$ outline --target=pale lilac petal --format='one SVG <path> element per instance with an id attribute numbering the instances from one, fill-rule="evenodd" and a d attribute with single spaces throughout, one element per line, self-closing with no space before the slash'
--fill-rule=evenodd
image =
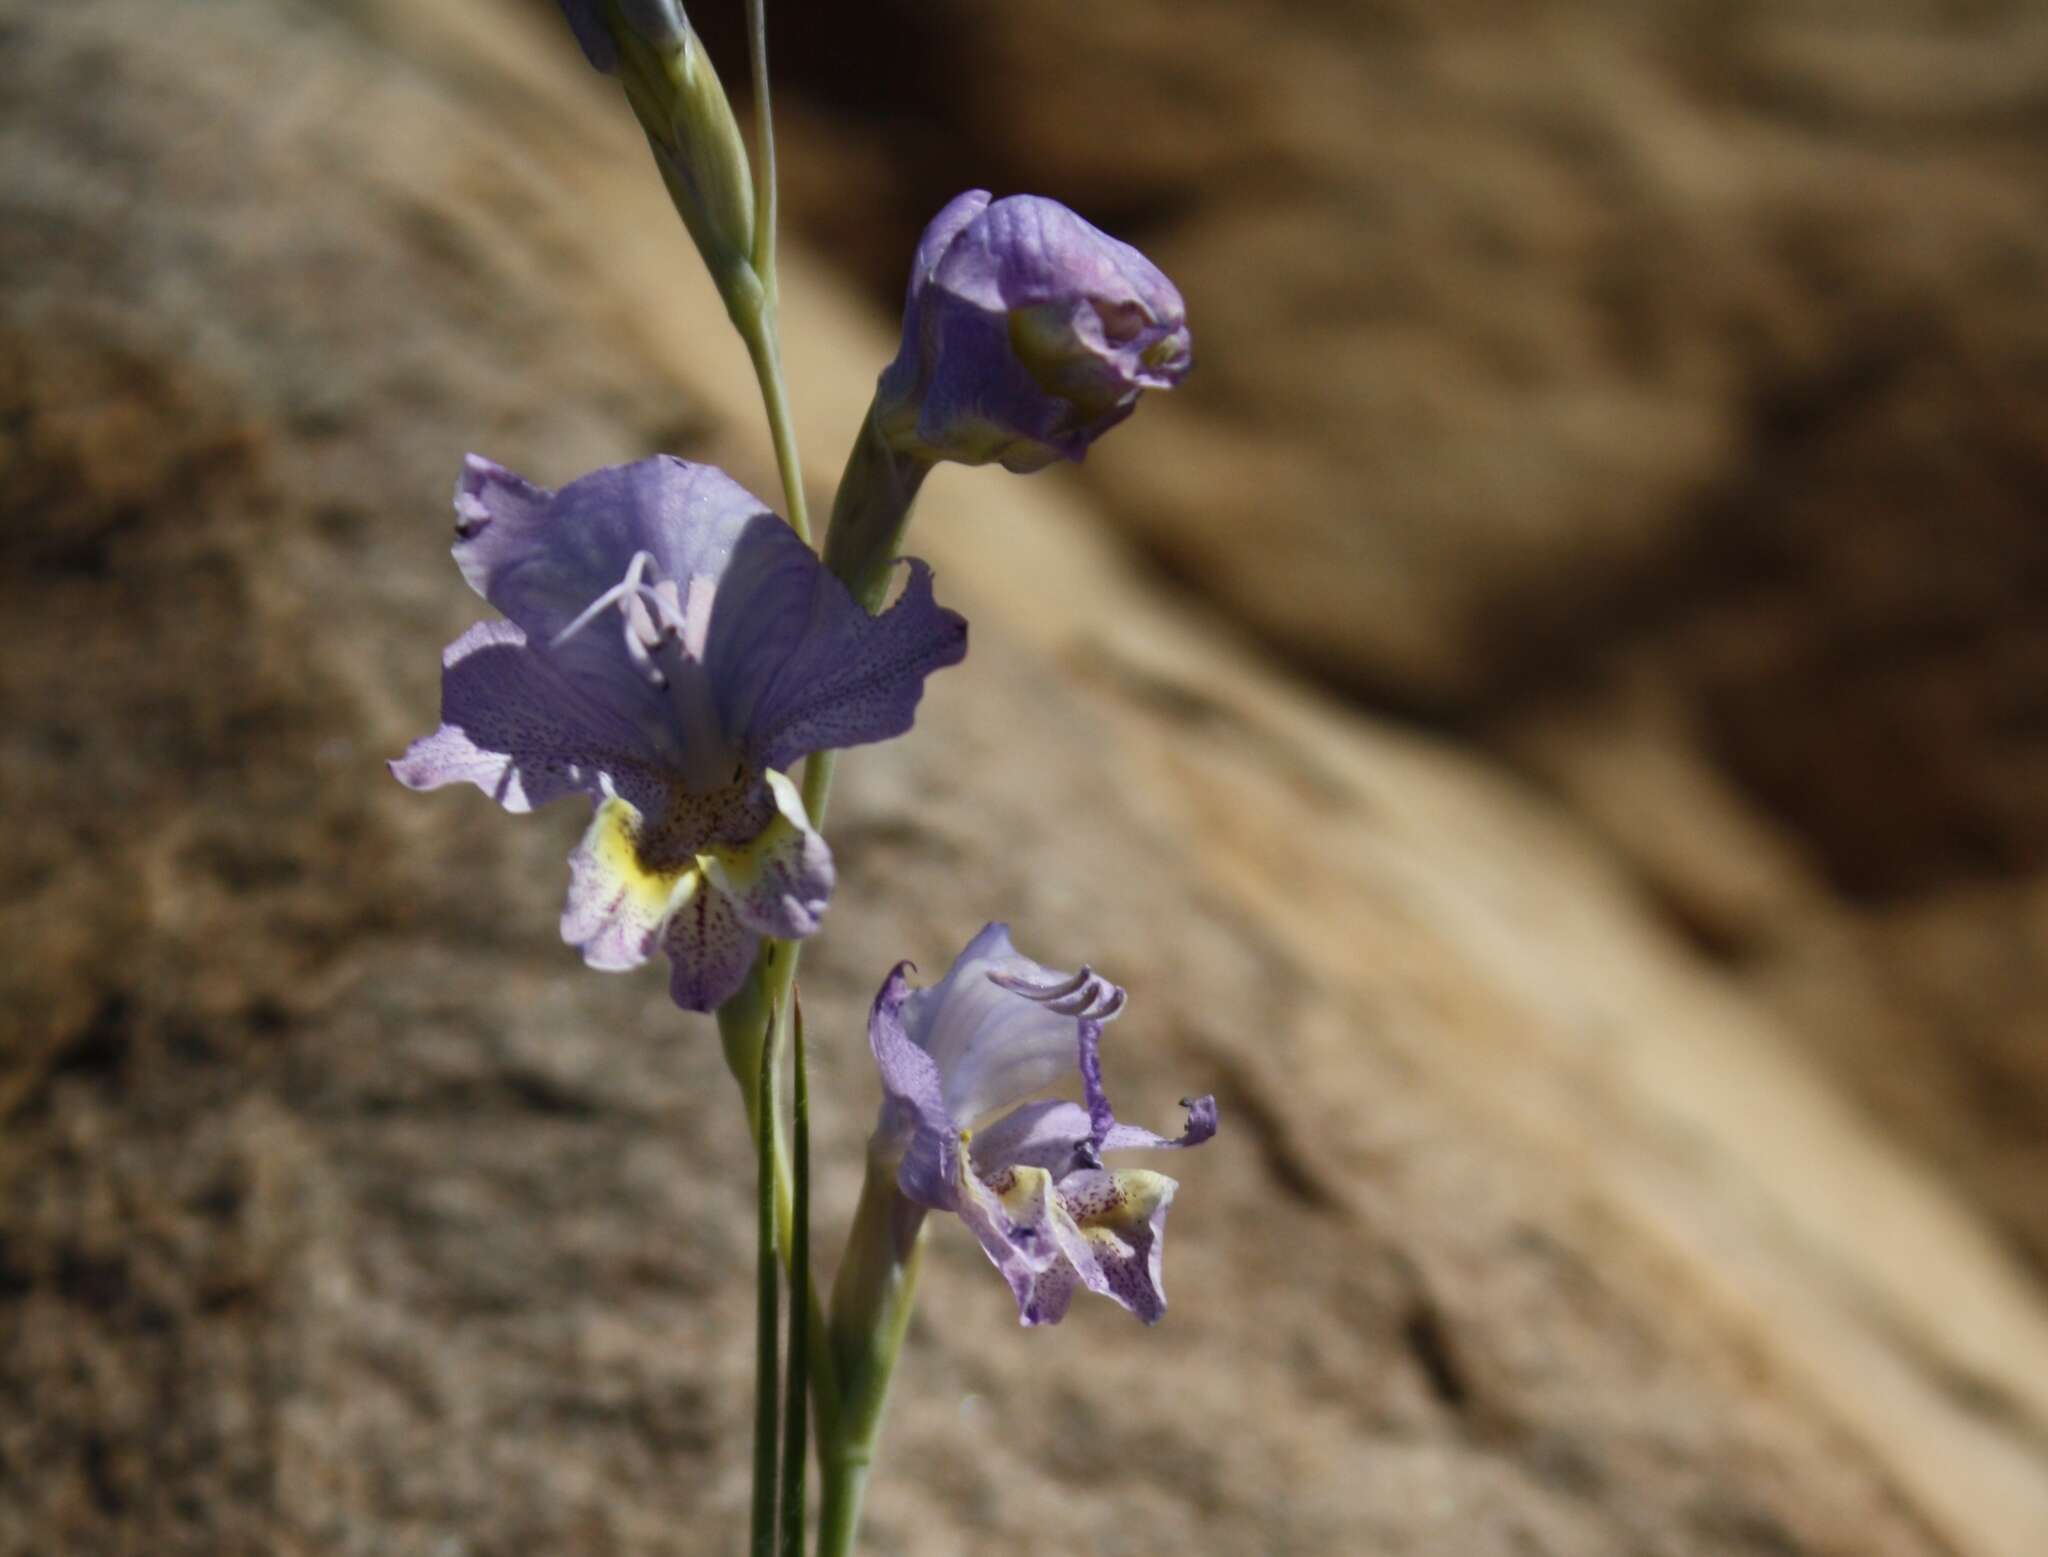
<path id="1" fill-rule="evenodd" d="M 1084 1164 L 1092 1165 L 1095 1148 L 1090 1117 L 1082 1107 L 1065 1100 L 1040 1100 L 1022 1105 L 974 1133 L 970 1147 L 975 1170 L 985 1176 L 1005 1168 L 1032 1167 L 1043 1169 L 1058 1177 Z"/>
<path id="2" fill-rule="evenodd" d="M 879 616 L 870 616 L 790 530 L 779 522 L 750 526 L 737 544 L 713 605 L 705 661 L 724 729 L 755 768 L 786 769 L 808 753 L 887 740 L 910 729 L 928 675 L 965 657 L 966 622 L 935 603 L 928 566 L 910 559 L 910 580 L 901 598 Z"/>
<path id="3" fill-rule="evenodd" d="M 992 974 L 1042 985 L 1058 985 L 1072 976 L 1049 970 L 1016 952 L 1005 924 L 987 925 L 965 948 L 941 982 L 911 995 L 905 1005 L 904 1023 L 913 1040 L 933 1056 L 942 1077 L 949 1117 L 966 1125 L 1049 1087 L 1071 1072 L 1075 1051 L 1075 1020 L 997 983 Z"/>
<path id="4" fill-rule="evenodd" d="M 752 966 L 761 937 L 741 924 L 732 902 L 699 875 L 693 876 L 699 887 L 673 907 L 660 941 L 671 963 L 670 997 L 684 1010 L 706 1012 L 715 1010 L 739 991 Z"/>
<path id="5" fill-rule="evenodd" d="M 670 915 L 689 894 L 705 895 L 693 861 L 669 871 L 649 870 L 640 859 L 641 814 L 623 799 L 613 798 L 602 803 L 569 859 L 571 880 L 561 924 L 562 939 L 580 950 L 587 965 L 607 972 L 637 968 L 655 953 Z"/>
<path id="6" fill-rule="evenodd" d="M 787 940 L 808 937 L 818 929 L 835 881 L 831 854 L 823 838 L 809 824 L 800 795 L 785 775 L 771 771 L 765 775 L 766 784 L 776 803 L 776 814 L 759 832 L 743 843 L 713 845 L 701 858 L 708 880 L 731 901 L 742 925 L 760 934 Z"/>
<path id="7" fill-rule="evenodd" d="M 1076 1284 L 1099 1289 L 1107 1280 L 1096 1266 L 1095 1250 L 1058 1197 L 1049 1174 L 1036 1168 L 1003 1171 L 988 1181 L 968 1178 L 957 1211 L 1008 1283 L 1018 1304 L 1020 1321 L 1027 1326 L 1056 1323 L 1064 1316 Z"/>
<path id="8" fill-rule="evenodd" d="M 1168 1139 L 1145 1128 L 1114 1122 L 1096 1146 L 1099 1151 L 1108 1152 L 1136 1149 L 1177 1149 L 1197 1146 L 1214 1137 L 1218 1127 L 1218 1110 L 1213 1094 L 1182 1101 L 1187 1111 L 1186 1127 L 1179 1137 Z"/>
<path id="9" fill-rule="evenodd" d="M 424 791 L 459 782 L 472 783 L 517 814 L 574 792 L 599 797 L 616 790 L 642 806 L 658 805 L 662 789 L 659 757 L 638 726 L 580 695 L 545 656 L 531 649 L 519 627 L 506 621 L 478 622 L 443 651 L 442 728 L 416 742 L 390 767 L 402 784 Z"/>
<path id="10" fill-rule="evenodd" d="M 1148 1325 L 1157 1322 L 1167 1309 L 1162 1276 L 1165 1219 L 1177 1189 L 1177 1182 L 1160 1174 L 1136 1170 L 1114 1171 L 1095 1169 L 1072 1173 L 1058 1183 L 1057 1198 L 1090 1247 L 1092 1259 L 1074 1261 L 1078 1273 L 1091 1290 L 1115 1300 Z"/>
<path id="11" fill-rule="evenodd" d="M 1057 1324 L 1064 1318 L 1081 1283 L 1073 1266 L 1061 1260 L 1039 1272 L 1032 1273 L 1024 1280 L 1012 1279 L 1010 1283 L 1019 1307 L 1019 1323 L 1028 1327 Z"/>
<path id="12" fill-rule="evenodd" d="M 1215 1135 L 1219 1118 L 1214 1097 L 1209 1095 L 1182 1102 L 1188 1112 L 1185 1130 L 1179 1138 L 1169 1139 L 1143 1128 L 1117 1122 L 1103 1086 L 1100 1053 L 1102 1029 L 1100 1021 L 1084 1019 L 1078 1025 L 1078 1062 L 1093 1142 L 1097 1151 L 1140 1149 L 1176 1149 L 1200 1145 Z"/>
<path id="13" fill-rule="evenodd" d="M 930 1055 L 914 1042 L 904 1028 L 903 1009 L 912 992 L 906 976 L 911 964 L 901 963 L 888 975 L 871 1009 L 868 1035 L 883 1085 L 883 1104 L 873 1143 L 875 1151 L 900 1155 L 899 1186 L 910 1200 L 932 1209 L 956 1209 L 957 1132 L 945 1108 L 938 1068 Z"/>

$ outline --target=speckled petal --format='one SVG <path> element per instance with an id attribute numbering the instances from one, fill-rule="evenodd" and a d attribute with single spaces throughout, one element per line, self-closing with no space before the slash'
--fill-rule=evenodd
<path id="1" fill-rule="evenodd" d="M 869 1038 L 883 1087 L 883 1104 L 871 1147 L 877 1154 L 900 1156 L 899 1186 L 909 1199 L 930 1209 L 955 1210 L 958 1134 L 945 1109 L 937 1064 L 905 1031 L 902 1011 L 912 992 L 906 976 L 912 965 L 902 962 L 888 975 L 870 1011 Z"/>
<path id="2" fill-rule="evenodd" d="M 1093 1170 L 1076 1171 L 1060 1181 L 1056 1194 L 1060 1206 L 1080 1230 L 1092 1253 L 1092 1259 L 1073 1262 L 1088 1288 L 1119 1303 L 1148 1325 L 1157 1322 L 1167 1310 L 1162 1278 L 1164 1222 L 1177 1188 L 1176 1180 L 1145 1170 Z"/>
<path id="3" fill-rule="evenodd" d="M 910 559 L 910 580 L 901 598 L 879 616 L 870 616 L 787 527 L 779 523 L 749 527 L 736 546 L 713 608 L 705 659 L 724 727 L 755 768 L 786 769 L 809 753 L 887 740 L 910 729 L 928 675 L 965 657 L 967 623 L 935 603 L 929 567 Z"/>
<path id="4" fill-rule="evenodd" d="M 669 871 L 648 870 L 638 856 L 642 814 L 623 798 L 603 801 L 569 860 L 571 880 L 561 924 L 562 939 L 580 950 L 588 966 L 607 971 L 625 971 L 647 962 L 661 942 L 663 927 L 678 904 L 693 893 L 702 895 L 702 881 L 693 860 Z"/>
<path id="5" fill-rule="evenodd" d="M 1107 1280 L 1095 1264 L 1094 1249 L 1059 1199 L 1050 1175 L 1038 1168 L 1004 1170 L 988 1181 L 966 1177 L 959 1200 L 959 1213 L 1007 1282 L 1018 1304 L 1020 1322 L 1027 1326 L 1057 1323 L 1065 1314 L 1076 1284 L 1099 1289 Z"/>
<path id="6" fill-rule="evenodd" d="M 712 885 L 729 899 L 742 925 L 760 934 L 783 939 L 802 939 L 817 931 L 835 882 L 831 854 L 823 838 L 810 827 L 799 792 L 785 775 L 771 771 L 764 777 L 776 803 L 776 813 L 754 838 L 742 844 L 713 845 L 701 856 L 705 872 Z"/>
<path id="7" fill-rule="evenodd" d="M 671 961 L 670 995 L 676 1004 L 687 1011 L 714 1011 L 741 988 L 754 961 L 761 937 L 741 923 L 731 900 L 711 886 L 699 872 L 689 878 L 699 885 L 673 905 L 660 943 Z"/>
<path id="8" fill-rule="evenodd" d="M 399 781 L 421 791 L 461 782 L 473 783 L 513 813 L 522 813 L 568 794 L 624 793 L 643 805 L 656 804 L 662 791 L 658 757 L 638 726 L 577 695 L 546 656 L 531 649 L 519 627 L 506 621 L 488 621 L 474 625 L 443 652 L 441 729 L 417 741 L 390 768 Z"/>

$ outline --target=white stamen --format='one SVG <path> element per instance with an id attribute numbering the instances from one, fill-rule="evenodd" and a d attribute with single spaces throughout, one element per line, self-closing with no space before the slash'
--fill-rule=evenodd
<path id="1" fill-rule="evenodd" d="M 643 572 L 655 561 L 650 552 L 642 550 L 635 554 L 622 581 L 601 594 L 550 641 L 550 648 L 559 648 L 586 627 L 608 608 L 626 598 L 636 596 L 652 600 L 657 608 L 656 621 L 660 620 L 658 612 L 662 602 L 654 587 L 643 582 Z"/>

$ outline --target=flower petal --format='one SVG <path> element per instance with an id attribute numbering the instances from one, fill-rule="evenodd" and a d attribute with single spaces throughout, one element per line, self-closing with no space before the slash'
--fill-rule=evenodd
<path id="1" fill-rule="evenodd" d="M 912 1040 L 934 1057 L 942 1082 L 948 1118 L 965 1125 L 1018 1102 L 1062 1079 L 1075 1061 L 1075 1019 L 994 981 L 993 975 L 1040 986 L 1064 984 L 1071 976 L 1049 970 L 1016 952 L 1005 924 L 988 924 L 964 949 L 941 982 L 910 995 L 904 1005 L 904 1025 Z"/>
<path id="2" fill-rule="evenodd" d="M 755 768 L 785 769 L 812 752 L 886 740 L 909 730 L 928 675 L 965 657 L 966 622 L 935 604 L 929 567 L 910 559 L 911 579 L 901 599 L 879 616 L 870 616 L 785 524 L 772 522 L 750 524 L 735 546 L 712 609 L 705 659 L 724 729 Z"/>
<path id="3" fill-rule="evenodd" d="M 443 652 L 442 728 L 415 742 L 390 768 L 407 787 L 426 791 L 459 782 L 474 783 L 510 811 L 520 814 L 568 794 L 626 794 L 643 806 L 657 805 L 662 791 L 658 755 L 636 725 L 581 696 L 546 657 L 530 647 L 523 632 L 510 622 L 490 621 L 475 624 Z"/>
<path id="4" fill-rule="evenodd" d="M 1189 1116 L 1182 1136 L 1170 1140 L 1144 1128 L 1118 1123 L 1103 1088 L 1100 1050 L 1102 1031 L 1101 1021 L 1085 1019 L 1078 1026 L 1078 1060 L 1094 1145 L 1098 1151 L 1137 1149 L 1176 1149 L 1200 1145 L 1215 1135 L 1219 1116 L 1213 1095 L 1182 1100 Z"/>
<path id="5" fill-rule="evenodd" d="M 878 993 L 870 1014 L 869 1037 L 883 1087 L 883 1105 L 870 1149 L 879 1154 L 900 1155 L 899 1187 L 910 1200 L 932 1209 L 951 1210 L 958 1204 L 955 1189 L 958 1134 L 945 1110 L 938 1066 L 910 1037 L 903 1026 L 903 1007 L 912 993 L 906 977 L 908 962 L 894 968 Z"/>
<path id="6" fill-rule="evenodd" d="M 540 644 L 549 644 L 595 600 L 626 577 L 638 554 L 649 554 L 655 574 L 685 591 L 691 577 L 720 578 L 743 529 L 768 507 L 718 469 L 665 456 L 599 469 L 553 494 L 476 455 L 470 455 L 458 483 L 456 561 L 473 587 Z M 580 635 L 603 640 L 616 639 L 616 633 Z"/>
<path id="7" fill-rule="evenodd" d="M 670 993 L 675 1003 L 684 1010 L 706 1012 L 715 1010 L 738 991 L 752 967 L 760 937 L 741 923 L 731 900 L 705 880 L 701 872 L 692 872 L 687 879 L 696 886 L 673 905 L 660 943 L 671 961 Z"/>
<path id="8" fill-rule="evenodd" d="M 1026 1326 L 1057 1323 L 1064 1315 L 1077 1284 L 1099 1289 L 1106 1279 L 1096 1267 L 1093 1249 L 1060 1200 L 1049 1173 L 1028 1167 L 1002 1171 L 986 1182 L 968 1175 L 957 1210 L 1007 1281 L 1018 1304 L 1020 1322 Z"/>
<path id="9" fill-rule="evenodd" d="M 1080 459 L 1091 442 L 1130 415 L 1144 388 L 1170 388 L 1185 378 L 1192 360 L 1183 301 L 1169 279 L 1139 251 L 1097 229 L 1058 202 L 1024 194 L 989 203 L 977 194 L 949 204 L 922 241 L 909 288 L 901 348 L 877 387 L 876 428 L 892 446 L 925 459 L 977 464 L 998 461 L 1013 471 L 1031 471 L 1060 458 Z"/>
<path id="10" fill-rule="evenodd" d="M 639 966 L 653 955 L 669 917 L 691 895 L 703 896 L 701 878 L 693 860 L 667 871 L 647 869 L 639 855 L 642 814 L 624 798 L 613 797 L 600 804 L 581 841 L 569 857 L 571 882 L 561 924 L 562 939 L 579 949 L 589 967 L 618 972 Z"/>
<path id="11" fill-rule="evenodd" d="M 920 296 L 954 242 L 992 202 L 990 191 L 976 189 L 964 192 L 948 202 L 926 227 L 915 250 L 906 298 L 906 313 L 913 312 Z"/>
<path id="12" fill-rule="evenodd" d="M 835 880 L 831 854 L 823 838 L 811 828 L 796 786 L 784 775 L 770 770 L 764 777 L 777 805 L 775 814 L 754 838 L 739 844 L 714 844 L 700 857 L 711 884 L 729 899 L 741 923 L 754 932 L 782 939 L 799 939 L 813 934 L 821 923 Z"/>
<path id="13" fill-rule="evenodd" d="M 1004 1168 L 1033 1167 L 1061 1176 L 1085 1161 L 1093 1166 L 1095 1149 L 1089 1115 L 1080 1106 L 1065 1100 L 1044 1100 L 1023 1104 L 972 1135 L 971 1150 L 976 1171 L 988 1176 Z"/>
<path id="14" fill-rule="evenodd" d="M 1177 1188 L 1176 1180 L 1144 1170 L 1095 1170 L 1072 1173 L 1058 1183 L 1057 1198 L 1088 1244 L 1094 1259 L 1074 1262 L 1086 1286 L 1124 1306 L 1146 1324 L 1156 1323 L 1167 1309 L 1162 1280 L 1164 1223 Z"/>

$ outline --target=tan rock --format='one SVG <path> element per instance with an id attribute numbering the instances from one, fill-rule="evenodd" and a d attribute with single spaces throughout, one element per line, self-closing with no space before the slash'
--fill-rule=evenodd
<path id="1" fill-rule="evenodd" d="M 708 1033 L 665 1007 L 659 975 L 592 976 L 554 938 L 572 815 L 506 819 L 479 796 L 403 794 L 380 764 L 432 718 L 436 649 L 478 611 L 446 559 L 445 494 L 466 445 L 555 481 L 603 459 L 679 445 L 768 485 L 742 365 L 619 109 L 545 18 L 456 0 L 436 6 L 194 8 L 167 32 L 140 5 L 35 10 L 9 22 L 5 360 L 32 365 L 8 404 L 0 812 L 19 819 L 2 854 L 8 1008 L 34 1020 L 0 1051 L 0 1552 L 693 1552 L 733 1548 L 744 1514 L 749 1232 L 742 1130 Z M 1766 1010 L 1698 961 L 1572 818 L 1471 756 L 1343 712 L 1293 685 L 1216 623 L 1161 602 L 1109 549 L 1074 483 L 948 471 L 934 481 L 916 541 L 976 626 L 969 664 L 937 680 L 915 737 L 850 761 L 834 827 L 844 886 L 805 981 L 816 1046 L 822 1236 L 843 1220 L 874 1093 L 859 1022 L 880 973 L 905 953 L 930 968 L 994 914 L 1051 958 L 1093 957 L 1134 990 L 1109 1066 L 1128 1112 L 1164 1123 L 1181 1092 L 1215 1083 L 1227 1134 L 1185 1163 L 1168 1269 L 1175 1311 L 1150 1334 L 1099 1304 L 1052 1333 L 1023 1333 L 969 1241 L 942 1227 L 873 1505 L 870 1551 L 1937 1554 L 2028 1557 L 2048 1519 L 2048 1320 L 1973 1212 L 1792 1056 Z M 808 265 L 789 278 L 790 354 L 812 470 L 831 471 L 888 333 Z"/>

